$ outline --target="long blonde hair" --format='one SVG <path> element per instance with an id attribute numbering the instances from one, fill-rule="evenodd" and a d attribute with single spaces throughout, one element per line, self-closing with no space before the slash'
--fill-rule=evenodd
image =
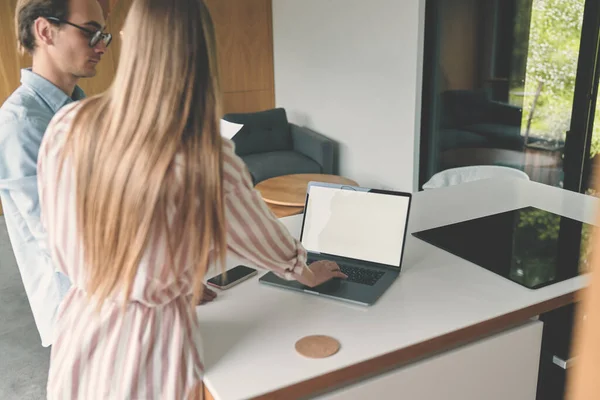
<path id="1" fill-rule="evenodd" d="M 128 301 L 139 264 L 155 232 L 166 232 L 168 254 L 174 269 L 175 257 L 191 261 L 196 268 L 193 274 L 193 302 L 200 297 L 211 251 L 215 259 L 223 262 L 226 246 L 222 176 L 222 141 L 219 130 L 220 97 L 213 24 L 203 0 L 135 0 L 125 21 L 121 57 L 114 83 L 106 93 L 84 102 L 74 121 L 66 143 L 66 156 L 72 159 L 76 182 L 76 207 L 78 230 L 81 235 L 86 268 L 88 293 L 101 302 L 118 289 Z"/>

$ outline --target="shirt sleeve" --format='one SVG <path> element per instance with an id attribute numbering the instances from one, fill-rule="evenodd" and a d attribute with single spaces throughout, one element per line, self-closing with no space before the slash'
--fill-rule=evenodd
<path id="1" fill-rule="evenodd" d="M 44 254 L 49 260 L 56 259 L 57 255 L 57 248 L 52 242 L 52 233 L 55 237 L 57 232 L 53 232 L 49 225 L 56 230 L 57 224 L 66 224 L 66 221 L 56 221 L 57 210 L 54 201 L 49 201 L 48 195 L 55 195 L 58 185 L 57 178 L 54 174 L 58 172 L 53 169 L 56 160 L 48 160 L 49 152 L 58 136 L 64 135 L 69 126 L 70 118 L 65 117 L 70 114 L 71 118 L 75 112 L 73 111 L 79 103 L 71 103 L 57 112 L 49 123 L 40 144 L 38 146 L 38 151 L 36 165 L 37 177 L 38 213 L 38 219 L 40 226 L 40 232 L 43 232 L 43 237 L 39 235 L 39 244 Z M 45 164 L 50 161 L 50 168 L 46 171 Z M 59 271 L 58 266 L 54 263 L 54 270 Z M 69 279 L 66 276 L 61 274 L 65 281 Z M 47 235 L 50 230 L 51 236 Z"/>
<path id="2" fill-rule="evenodd" d="M 13 120 L 5 122 L 0 128 L 0 147 L 2 154 L 0 158 L 0 184 L 5 194 L 11 198 L 26 225 L 26 230 L 38 244 L 41 252 L 45 259 L 47 265 L 51 265 L 51 260 L 47 244 L 47 234 L 42 223 L 40 213 L 40 205 L 38 193 L 37 168 L 37 162 L 39 149 L 45 128 L 45 124 L 41 121 L 34 119 L 26 120 Z"/>
<path id="3" fill-rule="evenodd" d="M 270 270 L 279 276 L 288 280 L 297 279 L 306 267 L 306 251 L 298 240 L 292 237 L 285 226 L 275 217 L 261 197 L 258 191 L 254 189 L 248 170 L 244 163 L 234 152 L 233 143 L 225 139 L 224 152 L 224 172 L 225 208 L 229 250 L 241 257 L 259 266 Z"/>
<path id="4" fill-rule="evenodd" d="M 43 121 L 29 120 L 5 120 L 0 125 L 0 190 L 3 200 L 10 204 L 9 212 L 14 215 L 6 215 L 6 220 L 11 236 L 11 241 L 35 321 L 41 337 L 43 346 L 48 346 L 52 343 L 54 319 L 57 309 L 70 284 L 67 277 L 57 272 L 49 251 L 47 233 L 41 221 L 41 211 L 38 193 L 37 170 L 36 166 L 40 142 L 44 132 Z"/>

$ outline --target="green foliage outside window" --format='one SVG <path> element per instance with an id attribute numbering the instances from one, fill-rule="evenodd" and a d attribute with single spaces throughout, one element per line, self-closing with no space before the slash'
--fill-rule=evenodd
<path id="1" fill-rule="evenodd" d="M 542 87 L 531 123 L 531 135 L 551 140 L 564 140 L 565 133 L 569 130 L 580 43 L 585 0 L 533 0 L 526 71 L 525 87 L 521 89 L 525 94 L 525 100 L 523 106 L 523 120 L 522 127 L 526 126 L 538 86 L 541 81 Z M 592 157 L 600 152 L 600 119 L 594 125 L 591 150 Z M 596 107 L 596 117 L 600 116 L 600 101 Z"/>

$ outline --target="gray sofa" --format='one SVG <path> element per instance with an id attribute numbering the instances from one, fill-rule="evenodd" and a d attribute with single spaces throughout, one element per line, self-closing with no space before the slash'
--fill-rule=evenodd
<path id="1" fill-rule="evenodd" d="M 284 108 L 278 108 L 255 113 L 237 114 L 225 114 L 222 119 L 235 123 L 245 125 L 232 139 L 236 146 L 236 153 L 245 161 L 253 180 L 254 184 L 273 177 L 291 174 L 308 173 L 317 173 L 332 174 L 334 169 L 333 162 L 334 142 L 327 138 L 307 128 L 300 127 L 289 123 Z"/>
<path id="2" fill-rule="evenodd" d="M 443 151 L 457 148 L 496 148 L 512 150 L 522 150 L 525 143 L 521 133 L 522 109 L 512 105 L 491 100 L 484 90 L 450 90 L 440 94 L 442 116 L 439 130 L 441 150 Z"/>

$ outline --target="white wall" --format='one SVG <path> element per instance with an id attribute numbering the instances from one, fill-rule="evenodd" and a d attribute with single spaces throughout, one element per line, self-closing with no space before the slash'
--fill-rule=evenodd
<path id="1" fill-rule="evenodd" d="M 361 185 L 412 191 L 417 186 L 421 96 L 422 52 L 424 17 L 424 0 L 273 0 L 275 95 L 277 106 L 286 108 L 290 121 L 310 128 L 339 142 L 339 173 L 355 180 Z"/>

